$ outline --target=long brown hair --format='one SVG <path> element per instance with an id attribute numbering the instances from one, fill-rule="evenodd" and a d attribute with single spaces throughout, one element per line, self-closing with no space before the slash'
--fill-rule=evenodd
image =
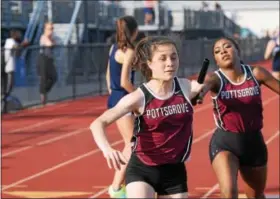
<path id="1" fill-rule="evenodd" d="M 134 49 L 134 46 L 130 39 L 136 30 L 137 30 L 138 26 L 137 22 L 134 17 L 130 16 L 123 16 L 116 21 L 117 28 L 116 29 L 116 38 L 117 44 L 119 49 L 125 50 L 126 48 L 130 48 Z"/>
<path id="2" fill-rule="evenodd" d="M 143 76 L 145 77 L 146 81 L 147 81 L 151 80 L 152 76 L 152 72 L 148 65 L 148 61 L 152 61 L 152 57 L 154 52 L 160 44 L 161 45 L 170 44 L 175 46 L 177 53 L 179 53 L 178 48 L 175 41 L 169 37 L 161 36 L 155 36 L 151 37 L 146 37 L 139 42 L 136 46 L 135 51 L 135 55 L 133 63 L 133 65 L 136 69 L 140 70 Z"/>

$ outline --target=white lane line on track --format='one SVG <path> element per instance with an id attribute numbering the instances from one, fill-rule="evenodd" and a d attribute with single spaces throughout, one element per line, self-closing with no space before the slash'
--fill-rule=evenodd
<path id="1" fill-rule="evenodd" d="M 63 116 L 59 118 L 50 119 L 42 122 L 38 122 L 34 124 L 23 127 L 22 127 L 15 129 L 12 130 L 6 133 L 10 134 L 9 133 L 13 134 L 11 133 L 16 133 L 26 130 L 34 128 L 43 126 L 54 122 L 59 121 L 63 119 L 74 117 L 76 115 L 67 115 Z M 106 108 L 102 106 L 101 107 L 97 107 L 89 109 L 86 110 L 81 112 L 80 114 L 84 114 L 89 113 L 95 110 L 102 110 Z"/>
<path id="2" fill-rule="evenodd" d="M 99 149 L 95 149 L 88 152 L 71 159 L 61 163 L 53 166 L 49 168 L 37 173 L 22 179 L 17 181 L 2 188 L 2 192 L 3 191 L 16 186 L 23 183 L 39 177 L 46 174 L 51 172 L 60 168 L 68 165 L 82 159 L 101 151 Z M 112 146 L 115 146 L 123 142 L 122 140 L 118 140 L 118 141 L 112 143 Z"/>
<path id="3" fill-rule="evenodd" d="M 65 139 L 63 138 L 71 137 L 71 136 L 79 134 L 89 129 L 87 128 L 80 128 L 80 129 L 73 131 L 67 133 L 60 136 L 59 136 L 45 140 L 30 146 L 25 147 L 8 152 L 7 152 L 3 154 L 2 153 L 2 157 L 6 157 L 12 155 L 34 148 L 35 146 L 39 146 L 50 143 L 60 140 Z M 201 112 L 202 111 L 206 109 L 211 107 L 211 103 L 207 103 L 207 104 L 203 106 L 196 109 L 195 113 Z"/>
<path id="4" fill-rule="evenodd" d="M 23 183 L 39 177 L 46 174 L 58 169 L 65 166 L 89 156 L 95 154 L 100 151 L 99 149 L 95 149 L 93 150 L 88 152 L 71 159 L 67 161 L 61 163 L 49 168 L 35 174 L 17 181 L 2 188 L 2 191 L 6 190 L 13 187 Z M 204 135 L 207 134 L 211 134 L 210 132 L 212 131 L 213 134 L 213 130 L 211 128 L 211 130 L 207 132 L 197 138 L 192 141 L 195 143 L 196 143 L 202 140 L 204 140 L 200 137 L 208 137 Z M 117 141 L 112 143 L 112 146 L 115 146 L 121 143 L 123 143 L 123 140 L 119 140 Z M 96 194 L 92 196 L 90 197 L 92 198 L 97 197 Z M 266 100 L 269 101 L 268 103 L 273 100 Z M 278 134 L 279 136 L 279 132 L 278 130 Z M 198 139 L 199 141 L 197 141 Z"/>

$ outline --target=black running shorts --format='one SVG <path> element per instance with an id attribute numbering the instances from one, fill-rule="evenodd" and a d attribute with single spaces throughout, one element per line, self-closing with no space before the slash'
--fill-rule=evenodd
<path id="1" fill-rule="evenodd" d="M 234 154 L 239 160 L 240 166 L 246 166 L 253 167 L 266 166 L 268 157 L 267 152 L 267 147 L 264 141 L 262 133 L 260 131 L 254 132 L 236 133 L 225 131 L 219 128 L 217 128 L 210 142 L 209 149 L 209 155 L 211 164 L 217 154 L 222 151 L 228 151 Z"/>
<path id="2" fill-rule="evenodd" d="M 126 175 L 125 179 L 126 181 L 126 185 L 132 182 L 141 181 L 147 183 L 153 187 L 155 191 L 158 195 L 168 195 L 187 192 L 187 175 L 185 165 L 183 162 L 175 164 L 168 164 L 156 166 L 150 166 L 145 164 L 138 158 L 136 154 L 133 153 L 128 164 L 126 171 Z"/>

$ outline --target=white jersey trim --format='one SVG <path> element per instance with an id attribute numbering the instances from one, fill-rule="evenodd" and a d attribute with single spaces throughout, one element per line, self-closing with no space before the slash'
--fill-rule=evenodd
<path id="1" fill-rule="evenodd" d="M 237 85 L 235 86 L 241 85 L 246 82 L 247 78 L 247 70 L 246 70 L 244 65 L 241 64 L 241 66 L 244 72 L 244 78 L 240 83 L 236 83 L 231 80 L 230 79 L 220 68 L 219 70 L 224 76 L 232 85 Z"/>
<path id="2" fill-rule="evenodd" d="M 182 92 L 185 98 L 189 103 L 192 108 L 193 108 L 191 101 L 189 97 L 190 97 L 191 89 L 191 81 L 185 78 L 178 78 L 176 77 L 178 81 L 180 88 L 180 89 Z"/>
<path id="3" fill-rule="evenodd" d="M 223 88 L 224 84 L 223 80 L 218 71 L 215 71 L 215 73 L 218 77 L 220 80 L 220 86 L 219 91 L 216 96 L 211 96 L 212 99 L 217 99 L 219 96 Z"/>

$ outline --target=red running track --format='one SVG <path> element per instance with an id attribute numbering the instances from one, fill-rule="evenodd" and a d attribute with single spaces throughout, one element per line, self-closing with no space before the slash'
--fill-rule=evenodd
<path id="1" fill-rule="evenodd" d="M 94 142 L 88 127 L 93 120 L 105 110 L 107 97 L 85 98 L 80 100 L 63 102 L 42 108 L 25 110 L 17 113 L 2 116 L 2 141 L 1 145 L 2 153 L 2 182 L 1 186 L 2 198 L 91 198 L 107 198 L 107 188 L 113 178 L 113 170 L 109 170 L 101 153 Z M 186 162 L 188 173 L 189 197 L 194 198 L 210 198 L 217 197 L 220 192 L 208 158 L 208 148 L 209 140 L 215 127 L 212 115 L 212 104 L 208 95 L 203 105 L 195 106 L 194 125 L 194 142 L 190 161 Z M 275 196 L 279 197 L 279 97 L 267 89 L 263 87 L 264 119 L 263 133 L 268 146 L 269 153 L 268 172 L 268 179 L 266 193 L 270 198 Z M 109 139 L 116 148 L 121 149 L 123 145 L 121 138 L 114 124 L 108 128 Z M 243 181 L 239 179 L 240 197 L 243 197 Z M 268 63 L 261 64 L 269 67 Z"/>

